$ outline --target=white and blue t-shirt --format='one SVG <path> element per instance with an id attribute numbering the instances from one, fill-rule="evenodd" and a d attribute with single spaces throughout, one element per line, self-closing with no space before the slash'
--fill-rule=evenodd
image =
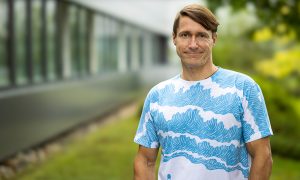
<path id="1" fill-rule="evenodd" d="M 258 85 L 249 77 L 243 74 L 228 70 L 220 68 L 210 77 L 204 80 L 196 81 L 185 81 L 178 74 L 176 77 L 160 83 L 150 90 L 145 101 L 140 121 L 134 141 L 142 146 L 150 148 L 162 148 L 161 159 L 158 175 L 158 179 L 166 180 L 235 180 L 248 179 L 251 162 L 251 158 L 246 149 L 246 143 L 268 136 L 273 134 L 262 93 Z"/>

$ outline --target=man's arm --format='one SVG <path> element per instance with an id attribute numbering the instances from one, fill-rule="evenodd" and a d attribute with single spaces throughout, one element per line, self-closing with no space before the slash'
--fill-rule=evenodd
<path id="1" fill-rule="evenodd" d="M 267 137 L 247 143 L 246 146 L 248 151 L 251 156 L 252 160 L 252 164 L 251 166 L 249 180 L 267 180 L 270 178 L 272 167 L 272 157 L 270 143 L 269 137 Z"/>
<path id="2" fill-rule="evenodd" d="M 155 174 L 155 165 L 158 152 L 158 148 L 147 148 L 140 145 L 139 148 L 139 149 L 134 161 L 134 180 L 155 180 L 156 175 Z"/>

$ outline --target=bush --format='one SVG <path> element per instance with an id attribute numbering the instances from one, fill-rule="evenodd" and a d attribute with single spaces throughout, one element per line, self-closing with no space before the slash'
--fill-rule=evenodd
<path id="1" fill-rule="evenodd" d="M 273 154 L 277 154 L 278 155 L 295 159 L 300 160 L 300 145 L 297 140 L 293 138 L 280 135 L 275 135 L 271 137 L 271 145 Z"/>

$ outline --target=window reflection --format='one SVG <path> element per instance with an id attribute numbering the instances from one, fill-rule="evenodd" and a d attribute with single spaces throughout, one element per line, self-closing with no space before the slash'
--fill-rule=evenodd
<path id="1" fill-rule="evenodd" d="M 110 56 L 110 46 L 111 42 L 109 41 L 110 37 L 109 38 L 110 32 L 110 21 L 108 17 L 104 17 L 102 23 L 102 29 L 101 44 L 102 48 L 101 69 L 102 72 L 108 71 L 109 62 Z"/>
<path id="2" fill-rule="evenodd" d="M 102 18 L 101 16 L 97 16 L 95 19 L 95 39 L 96 43 L 95 41 L 96 61 L 98 63 L 94 63 L 98 66 L 97 68 L 97 72 L 98 72 L 101 66 L 100 67 L 101 57 L 101 53 L 102 55 L 101 51 L 102 49 L 101 44 L 101 40 L 102 36 L 101 38 L 102 28 L 101 29 L 102 25 Z"/>
<path id="3" fill-rule="evenodd" d="M 0 87 L 8 85 L 8 70 L 6 61 L 7 57 L 7 50 L 5 44 L 6 46 L 7 32 L 6 28 L 7 20 L 7 5 L 6 1 L 0 1 L 0 41 Z"/>
<path id="4" fill-rule="evenodd" d="M 108 35 L 109 39 L 108 41 L 111 43 L 110 46 L 110 58 L 108 60 L 108 67 L 106 67 L 110 70 L 115 71 L 117 70 L 117 65 L 118 57 L 116 52 L 118 52 L 118 31 L 120 28 L 118 23 L 114 20 L 112 20 L 111 23 L 111 28 L 109 32 L 111 33 Z"/>
<path id="5" fill-rule="evenodd" d="M 50 80 L 54 80 L 56 79 L 55 66 L 55 37 L 56 39 L 55 32 L 55 11 L 56 13 L 55 6 L 55 0 L 47 0 L 46 7 L 46 26 L 47 24 L 46 33 L 47 36 L 46 39 L 47 46 L 46 44 L 47 49 L 46 53 L 47 65 L 47 78 Z"/>
<path id="6" fill-rule="evenodd" d="M 105 66 L 104 61 L 105 60 L 107 56 L 106 57 L 106 52 L 107 52 L 105 44 L 106 44 L 105 39 L 106 29 L 105 18 L 102 16 L 98 16 L 96 19 L 96 36 L 97 44 L 96 42 L 97 48 L 97 55 L 99 70 L 99 72 L 103 71 Z"/>
<path id="7" fill-rule="evenodd" d="M 71 38 L 70 37 L 71 50 L 72 72 L 72 76 L 75 77 L 79 77 L 83 76 L 87 74 L 88 65 L 87 58 L 87 18 L 87 14 L 85 10 L 80 8 L 76 6 L 70 6 L 69 9 L 69 23 Z"/>
<path id="8" fill-rule="evenodd" d="M 41 19 L 41 1 L 39 0 L 34 0 L 32 3 L 32 45 L 33 71 L 34 82 L 39 82 L 42 80 L 41 67 Z"/>
<path id="9" fill-rule="evenodd" d="M 79 64 L 78 59 L 79 53 L 78 49 L 77 34 L 77 16 L 78 8 L 73 5 L 68 8 L 68 13 L 69 19 L 68 23 L 69 27 L 69 33 L 71 38 L 69 39 L 70 43 L 69 42 L 70 46 L 71 58 L 71 73 L 73 77 L 75 77 L 79 75 L 78 70 L 79 72 Z"/>
<path id="10" fill-rule="evenodd" d="M 126 50 L 127 55 L 126 59 L 128 70 L 131 70 L 132 64 L 132 37 L 129 35 L 127 35 L 126 42 L 126 48 L 127 52 Z"/>
<path id="11" fill-rule="evenodd" d="M 138 40 L 139 46 L 138 45 L 139 48 L 139 60 L 140 66 L 144 66 L 144 39 L 142 35 L 141 36 L 140 35 Z"/>
<path id="12" fill-rule="evenodd" d="M 79 64 L 80 62 L 79 71 L 81 76 L 83 76 L 87 74 L 88 61 L 87 56 L 87 13 L 85 9 L 79 9 L 78 12 L 78 20 L 77 18 L 78 24 L 78 44 L 79 50 L 78 48 L 79 54 Z"/>
<path id="13" fill-rule="evenodd" d="M 14 14 L 15 20 L 14 18 L 15 36 L 15 43 L 14 41 L 16 56 L 15 54 L 16 64 L 16 76 L 17 84 L 23 84 L 27 83 L 26 72 L 26 48 L 25 44 L 26 26 L 26 10 L 25 12 L 26 6 L 26 1 L 20 0 L 16 0 L 14 6 Z"/>
<path id="14" fill-rule="evenodd" d="M 158 53 L 159 53 L 159 44 L 158 37 L 154 35 L 152 35 L 152 46 L 153 62 L 154 64 L 158 64 L 160 56 Z"/>

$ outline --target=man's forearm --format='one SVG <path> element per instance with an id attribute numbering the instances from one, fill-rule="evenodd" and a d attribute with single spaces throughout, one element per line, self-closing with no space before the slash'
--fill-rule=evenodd
<path id="1" fill-rule="evenodd" d="M 134 180 L 155 180 L 155 162 L 152 163 L 147 161 L 147 160 L 137 156 L 135 159 L 134 166 Z"/>
<path id="2" fill-rule="evenodd" d="M 268 156 L 259 156 L 252 159 L 252 164 L 251 166 L 249 180 L 269 180 L 271 174 L 272 168 L 272 156 L 270 155 Z"/>

